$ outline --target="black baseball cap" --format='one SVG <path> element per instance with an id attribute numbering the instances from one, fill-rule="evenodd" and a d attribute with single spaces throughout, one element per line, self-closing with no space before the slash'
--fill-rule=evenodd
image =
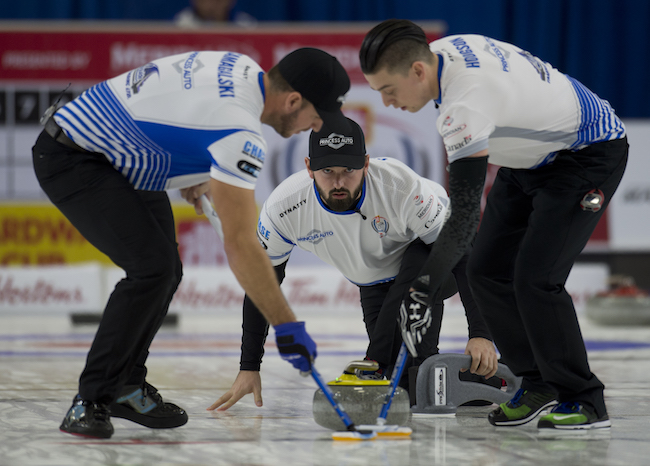
<path id="1" fill-rule="evenodd" d="M 343 117 L 344 121 L 340 121 L 338 126 L 328 127 L 324 125 L 319 132 L 311 131 L 309 147 L 310 169 L 314 171 L 330 167 L 344 167 L 354 169 L 360 169 L 364 167 L 366 158 L 365 138 L 362 130 L 358 124 L 349 118 Z"/>
<path id="2" fill-rule="evenodd" d="M 291 87 L 312 103 L 325 125 L 336 126 L 341 125 L 345 118 L 340 110 L 341 106 L 350 87 L 350 81 L 346 71 L 335 57 L 322 50 L 314 48 L 300 48 L 288 54 L 277 64 L 279 73 Z"/>

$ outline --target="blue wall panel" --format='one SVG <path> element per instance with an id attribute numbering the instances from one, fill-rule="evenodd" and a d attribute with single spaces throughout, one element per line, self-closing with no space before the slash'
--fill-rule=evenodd
<path id="1" fill-rule="evenodd" d="M 611 103 L 622 117 L 650 117 L 650 87 L 647 82 L 650 71 L 650 0 L 466 0 L 462 1 L 438 0 L 238 0 L 237 7 L 262 21 L 379 21 L 389 18 L 407 18 L 415 21 L 444 20 L 448 26 L 447 34 L 477 33 L 512 42 L 549 62 L 582 82 Z M 171 20 L 174 14 L 189 4 L 189 0 L 22 0 L 5 3 L 0 11 L 0 19 L 82 19 Z"/>

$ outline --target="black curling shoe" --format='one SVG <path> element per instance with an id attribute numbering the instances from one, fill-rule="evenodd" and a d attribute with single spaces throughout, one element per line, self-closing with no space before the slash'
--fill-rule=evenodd
<path id="1" fill-rule="evenodd" d="M 77 394 L 74 399 L 71 407 L 67 413 L 60 427 L 61 431 L 68 433 L 85 437 L 106 439 L 111 437 L 114 431 L 113 427 L 110 421 L 110 414 L 105 404 L 84 400 Z"/>
<path id="2" fill-rule="evenodd" d="M 181 426 L 188 422 L 188 415 L 183 409 L 172 403 L 164 402 L 161 396 L 155 387 L 146 382 L 141 386 L 135 385 L 125 386 L 117 400 L 109 405 L 110 412 L 113 417 L 126 419 L 150 428 L 173 428 Z"/>

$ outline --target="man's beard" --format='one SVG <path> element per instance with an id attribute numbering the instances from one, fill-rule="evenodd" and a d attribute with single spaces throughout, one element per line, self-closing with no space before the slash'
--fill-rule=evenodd
<path id="1" fill-rule="evenodd" d="M 271 123 L 269 123 L 278 134 L 284 138 L 288 138 L 294 134 L 296 123 L 300 109 L 286 115 L 276 115 Z"/>
<path id="2" fill-rule="evenodd" d="M 336 212 L 344 212 L 350 210 L 357 202 L 360 196 L 361 190 L 362 192 L 365 176 L 364 174 L 357 188 L 356 188 L 352 194 L 348 189 L 343 188 L 341 189 L 333 189 L 329 191 L 329 194 L 325 193 L 323 189 L 316 182 L 315 184 L 321 198 L 328 208 Z M 348 197 L 340 199 L 337 199 L 332 196 L 335 193 L 347 193 Z"/>

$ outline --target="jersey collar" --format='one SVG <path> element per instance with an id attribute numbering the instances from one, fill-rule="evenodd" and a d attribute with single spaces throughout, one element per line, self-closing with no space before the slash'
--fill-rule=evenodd
<path id="1" fill-rule="evenodd" d="M 265 101 L 265 89 L 263 77 L 264 76 L 264 72 L 259 72 L 258 77 L 258 81 L 260 88 L 261 93 L 263 98 L 263 101 Z"/>
<path id="2" fill-rule="evenodd" d="M 442 92 L 441 91 L 441 78 L 443 66 L 443 56 L 440 54 L 436 54 L 438 57 L 438 98 L 433 101 L 438 105 L 442 104 L 441 103 Z"/>

